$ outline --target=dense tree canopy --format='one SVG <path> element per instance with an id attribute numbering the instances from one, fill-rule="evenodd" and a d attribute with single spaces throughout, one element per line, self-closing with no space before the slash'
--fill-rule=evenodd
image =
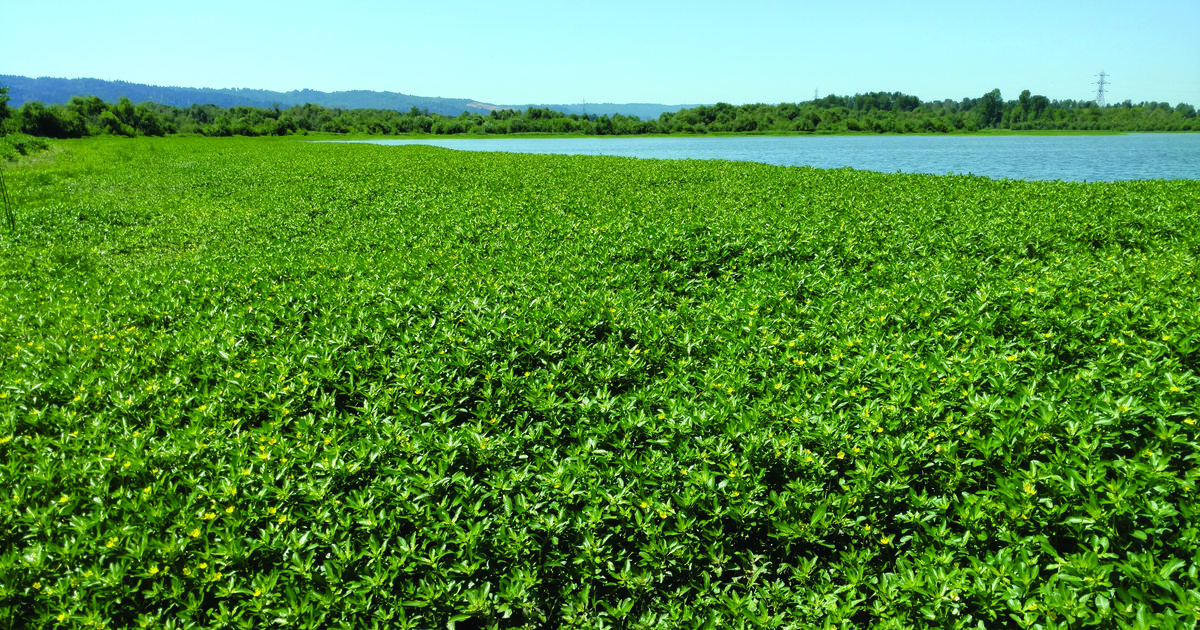
<path id="1" fill-rule="evenodd" d="M 972 132 L 988 129 L 1034 130 L 1200 131 L 1200 120 L 1193 105 L 1150 102 L 1135 104 L 1128 101 L 1101 108 L 1091 101 L 1054 101 L 1024 90 L 1016 100 L 1005 101 L 997 88 L 977 98 L 923 102 L 911 94 L 877 92 L 847 96 L 832 95 L 802 103 L 732 105 L 724 103 L 685 109 L 650 120 L 627 116 L 568 115 L 547 108 L 499 109 L 486 114 L 466 113 L 452 117 L 412 108 L 405 112 L 382 109 L 347 110 L 308 104 L 288 108 L 202 105 L 183 108 L 147 102 L 135 105 L 127 97 L 110 104 L 95 96 L 74 96 L 64 105 L 47 105 L 33 100 L 14 110 L 8 107 L 6 91 L 0 93 L 0 134 L 18 133 L 51 138 L 73 138 L 99 134 L 134 135 L 197 134 L 212 136 L 264 136 L 315 132 L 387 135 L 419 133 L 440 135 L 537 133 L 603 135 L 742 133 L 767 134 L 844 133 L 939 133 Z"/>

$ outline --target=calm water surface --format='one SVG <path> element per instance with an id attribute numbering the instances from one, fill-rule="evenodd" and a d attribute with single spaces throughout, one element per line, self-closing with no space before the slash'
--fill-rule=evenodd
<path id="1" fill-rule="evenodd" d="M 368 140 L 360 142 L 387 145 L 423 144 L 461 150 L 548 154 L 610 155 L 641 158 L 734 160 L 793 166 L 805 165 L 823 168 L 848 167 L 871 171 L 947 174 L 971 174 L 997 178 L 1039 180 L 1104 181 L 1155 179 L 1200 179 L 1200 134 L 1148 134 L 1049 136 L 857 136 L 596 138 L 461 138 L 418 140 Z"/>

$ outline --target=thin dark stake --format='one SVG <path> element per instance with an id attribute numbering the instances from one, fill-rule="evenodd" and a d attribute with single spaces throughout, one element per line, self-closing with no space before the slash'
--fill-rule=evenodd
<path id="1" fill-rule="evenodd" d="M 0 196 L 2 199 L 4 216 L 3 217 L 5 225 L 9 231 L 15 233 L 16 229 L 16 223 L 11 202 L 4 179 L 3 174 L 4 169 L 0 166 Z"/>

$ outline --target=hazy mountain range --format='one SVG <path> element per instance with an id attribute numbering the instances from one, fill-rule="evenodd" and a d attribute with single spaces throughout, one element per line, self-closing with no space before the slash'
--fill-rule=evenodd
<path id="1" fill-rule="evenodd" d="M 662 112 L 673 112 L 697 105 L 671 105 L 640 103 L 620 104 L 610 103 L 499 105 L 463 98 L 424 97 L 395 92 L 382 92 L 362 90 L 331 92 L 300 90 L 281 92 L 254 89 L 228 88 L 219 89 L 148 85 L 88 78 L 69 79 L 46 77 L 32 78 L 13 75 L 0 75 L 0 84 L 9 88 L 10 106 L 18 107 L 28 101 L 40 101 L 46 104 L 65 104 L 74 96 L 96 96 L 107 102 L 115 102 L 125 96 L 135 103 L 147 101 L 184 108 L 194 105 L 214 104 L 222 107 L 245 106 L 268 108 L 273 106 L 288 107 L 309 103 L 332 108 L 355 109 L 387 109 L 405 111 L 414 108 L 448 116 L 456 116 L 464 112 L 485 114 L 496 109 L 526 109 L 532 107 L 546 108 L 569 114 L 611 115 L 618 114 L 646 119 L 657 118 Z"/>

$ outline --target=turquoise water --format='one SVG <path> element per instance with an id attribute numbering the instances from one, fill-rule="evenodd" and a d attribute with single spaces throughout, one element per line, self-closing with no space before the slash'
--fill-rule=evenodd
<path id="1" fill-rule="evenodd" d="M 696 137 L 462 138 L 419 140 L 368 140 L 360 142 L 387 145 L 422 144 L 461 150 L 551 154 L 613 155 L 642 158 L 732 160 L 795 166 L 805 165 L 823 168 L 849 168 L 886 172 L 981 175 L 992 178 L 1042 180 L 1101 181 L 1157 179 L 1200 179 L 1200 134 L 1127 134 L 1119 135 L 1019 136 L 888 136 Z"/>

